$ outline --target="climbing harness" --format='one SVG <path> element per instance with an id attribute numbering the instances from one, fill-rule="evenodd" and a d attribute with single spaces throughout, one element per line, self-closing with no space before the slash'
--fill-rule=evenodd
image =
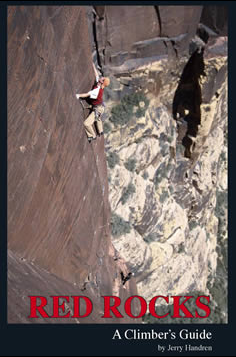
<path id="1" fill-rule="evenodd" d="M 101 105 L 93 107 L 94 113 L 95 111 L 95 116 L 96 120 L 102 120 L 102 117 L 104 113 L 105 109 L 105 105 L 103 102 Z M 101 107 L 99 108 L 103 107 L 103 108 L 102 112 L 101 109 L 98 108 Z"/>
<path id="2" fill-rule="evenodd" d="M 104 114 L 104 109 L 101 113 L 96 106 L 93 107 L 92 105 L 88 106 L 85 106 L 83 101 L 80 98 L 79 100 L 81 104 L 83 109 L 84 119 L 86 119 L 85 114 L 85 110 L 88 109 L 94 111 L 95 115 L 95 119 L 98 120 L 103 120 L 101 119 L 102 117 L 103 112 Z M 101 105 L 105 110 L 105 104 L 103 103 Z"/>
<path id="3" fill-rule="evenodd" d="M 91 110 L 91 106 L 87 107 L 88 106 L 84 106 L 84 102 L 80 99 L 79 100 L 82 106 L 83 110 L 84 119 L 86 119 L 85 114 L 85 110 L 87 109 Z"/>

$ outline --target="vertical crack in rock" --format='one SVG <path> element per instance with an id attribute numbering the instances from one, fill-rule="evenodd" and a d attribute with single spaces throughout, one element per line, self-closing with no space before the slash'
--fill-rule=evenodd
<path id="1" fill-rule="evenodd" d="M 176 56 L 177 59 L 178 57 L 178 51 L 176 47 L 175 42 L 176 41 L 172 40 L 170 41 Z"/>
<path id="2" fill-rule="evenodd" d="M 93 6 L 94 9 L 100 21 L 104 19 L 106 6 Z"/>
<path id="3" fill-rule="evenodd" d="M 102 65 L 106 64 L 105 63 L 105 51 L 107 43 L 108 35 L 107 25 L 106 10 L 106 6 L 93 6 L 93 18 L 90 19 L 91 23 L 93 38 L 94 45 L 96 53 L 97 61 L 103 75 L 102 69 Z"/>
<path id="4" fill-rule="evenodd" d="M 180 81 L 174 96 L 173 105 L 173 116 L 175 120 L 177 120 L 179 133 L 185 123 L 187 123 L 186 131 L 183 136 L 182 143 L 185 148 L 184 156 L 190 159 L 195 146 L 194 142 L 198 132 L 198 127 L 201 123 L 201 111 L 202 95 L 201 88 L 199 83 L 201 76 L 205 76 L 205 68 L 204 61 L 203 57 L 204 49 L 200 51 L 197 49 L 192 55 L 189 60 L 185 67 L 181 76 Z"/>
<path id="5" fill-rule="evenodd" d="M 155 8 L 159 24 L 160 32 L 159 38 L 160 37 L 162 37 L 162 24 L 159 8 L 159 6 L 154 6 Z"/>
<path id="6" fill-rule="evenodd" d="M 97 59 L 98 66 L 101 68 L 102 66 L 100 57 L 99 53 L 97 37 L 96 21 L 97 11 L 95 15 L 95 13 L 93 13 L 93 20 L 92 25 L 93 37 L 94 43 Z M 99 21 L 103 20 L 103 17 L 99 17 Z"/>

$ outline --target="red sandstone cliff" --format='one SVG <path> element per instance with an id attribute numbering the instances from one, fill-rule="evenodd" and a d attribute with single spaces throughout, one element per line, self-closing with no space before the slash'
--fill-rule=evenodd
<path id="1" fill-rule="evenodd" d="M 26 295 L 85 295 L 90 297 L 96 306 L 92 320 L 101 323 L 102 295 L 115 295 L 125 299 L 137 292 L 133 278 L 123 286 L 120 273 L 128 274 L 125 263 L 117 257 L 110 241 L 110 210 L 108 200 L 107 171 L 103 137 L 91 145 L 87 141 L 83 126 L 83 112 L 79 102 L 75 98 L 75 92 L 89 91 L 94 79 L 85 7 L 56 6 L 52 7 L 23 6 L 21 7 L 9 7 L 8 18 L 8 237 L 9 259 L 8 263 L 9 315 L 9 322 L 18 322 L 25 321 L 29 311 L 29 302 Z M 90 317 L 84 322 L 91 322 Z"/>

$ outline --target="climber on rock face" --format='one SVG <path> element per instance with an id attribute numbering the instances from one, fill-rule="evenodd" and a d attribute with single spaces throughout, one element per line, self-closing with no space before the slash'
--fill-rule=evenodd
<path id="1" fill-rule="evenodd" d="M 93 68 L 95 73 L 96 79 L 96 84 L 94 85 L 92 90 L 87 93 L 76 94 L 76 99 L 83 98 L 89 98 L 89 102 L 90 102 L 92 106 L 92 110 L 90 114 L 84 122 L 85 129 L 89 142 L 96 139 L 96 133 L 93 126 L 94 122 L 96 121 L 98 132 L 98 136 L 103 135 L 103 126 L 102 122 L 101 117 L 104 112 L 103 94 L 104 88 L 108 86 L 110 82 L 109 78 L 105 77 L 99 77 L 98 73 L 94 64 L 93 63 Z"/>

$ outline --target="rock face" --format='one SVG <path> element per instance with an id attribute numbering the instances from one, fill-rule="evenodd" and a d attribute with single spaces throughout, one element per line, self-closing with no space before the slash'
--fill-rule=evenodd
<path id="1" fill-rule="evenodd" d="M 188 40 L 182 48 L 181 41 L 184 32 L 184 24 L 172 23 L 177 16 L 175 7 L 158 7 L 157 17 L 162 25 L 157 38 L 149 38 L 148 42 L 137 39 L 139 48 L 145 49 L 140 57 L 135 51 L 136 60 L 132 60 L 132 50 L 124 43 L 123 52 L 127 50 L 126 57 L 122 57 L 110 41 L 108 48 L 104 47 L 100 61 L 105 63 L 105 67 L 112 80 L 112 89 L 107 96 L 107 103 L 111 114 L 107 114 L 106 135 L 106 148 L 109 167 L 109 194 L 113 218 L 112 225 L 113 242 L 116 248 L 124 258 L 136 278 L 139 294 L 150 300 L 157 292 L 161 295 L 208 294 L 212 296 L 212 307 L 216 313 L 209 322 L 227 322 L 227 231 L 227 54 L 227 16 L 225 8 L 220 22 L 216 8 L 207 8 L 201 13 L 200 7 L 193 7 L 197 11 L 192 13 L 193 20 L 190 32 L 186 34 Z M 101 21 L 107 21 L 108 30 L 112 23 L 112 9 L 106 8 L 106 17 Z M 187 11 L 192 11 L 191 7 L 183 7 L 181 14 L 183 19 Z M 147 45 L 153 44 L 155 56 L 147 50 Z M 178 41 L 173 44 L 173 35 L 177 35 Z M 158 41 L 167 46 L 155 47 Z M 219 293 L 220 286 L 224 292 Z M 101 26 L 99 22 L 98 35 Z M 98 50 L 101 45 L 98 40 Z M 172 33 L 172 26 L 176 29 Z"/>
<path id="2" fill-rule="evenodd" d="M 228 16 L 228 8 L 223 6 L 204 6 L 203 9 L 201 16 L 201 21 L 200 19 L 201 24 L 206 26 L 217 34 L 217 35 L 222 36 L 226 36 L 228 32 L 228 20 L 227 22 Z"/>
<path id="3" fill-rule="evenodd" d="M 108 6 L 82 7 L 58 6 L 9 7 L 8 28 L 8 166 L 9 322 L 29 322 L 26 295 L 86 295 L 94 301 L 94 315 L 76 322 L 108 322 L 101 319 L 102 295 L 116 295 L 124 301 L 129 296 L 139 294 L 148 300 L 156 295 L 212 294 L 212 307 L 221 311 L 216 322 L 227 322 L 227 107 L 227 13 L 214 6 Z M 96 60 L 102 72 L 110 76 L 111 84 L 106 90 L 105 139 L 101 138 L 88 145 L 83 126 L 84 114 L 82 108 L 75 98 L 75 92 L 87 92 L 93 84 L 92 57 Z M 123 285 L 124 278 L 132 272 L 132 277 Z M 54 321 L 41 319 L 41 323 Z M 132 322 L 126 317 L 122 322 Z"/>
<path id="4" fill-rule="evenodd" d="M 9 294 L 9 323 L 25 322 L 29 312 L 28 295 L 88 295 L 97 307 L 94 312 L 92 320 L 100 323 L 105 322 L 100 313 L 102 306 L 101 295 L 118 295 L 123 300 L 136 293 L 135 281 L 131 279 L 123 286 L 121 272 L 126 276 L 129 272 L 124 262 L 116 253 L 110 241 L 110 208 L 108 200 L 108 188 L 106 158 L 104 152 L 104 139 L 102 138 L 92 145 L 88 144 L 83 126 L 84 115 L 81 104 L 75 99 L 75 93 L 89 91 L 93 82 L 92 57 L 89 39 L 86 12 L 84 7 L 57 6 L 9 7 L 8 20 L 8 202 Z M 79 322 L 92 322 L 89 318 Z M 124 317 L 121 322 L 130 321 Z"/>
<path id="5" fill-rule="evenodd" d="M 197 26 L 199 22 L 202 10 L 202 6 L 96 6 L 95 9 L 97 15 L 95 19 L 96 37 L 98 51 L 100 60 L 105 70 L 111 67 L 136 65 L 140 61 L 145 58 L 154 58 L 175 54 L 179 47 L 183 51 L 187 49 L 189 41 L 195 34 Z M 117 67 L 112 69 L 117 72 Z"/>

